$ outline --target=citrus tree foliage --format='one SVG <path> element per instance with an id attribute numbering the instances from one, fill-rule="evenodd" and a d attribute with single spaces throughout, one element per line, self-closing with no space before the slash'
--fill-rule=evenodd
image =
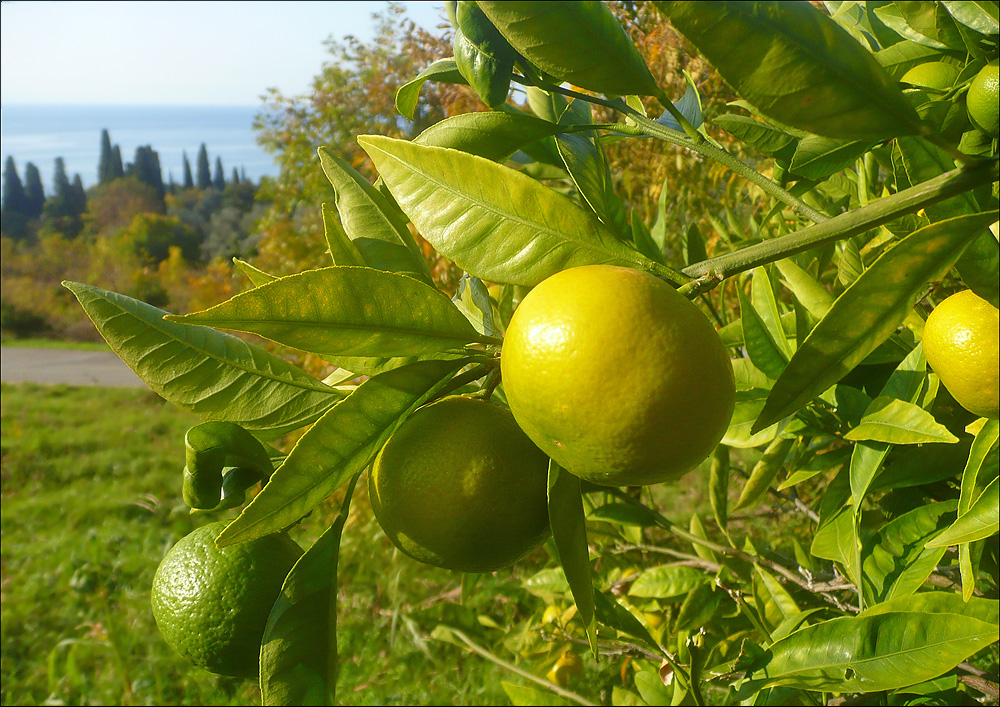
<path id="1" fill-rule="evenodd" d="M 313 151 L 316 136 L 328 137 L 309 173 L 287 169 L 276 187 L 275 204 L 320 199 L 323 229 L 304 272 L 278 275 L 261 262 L 243 265 L 248 289 L 201 311 L 178 315 L 86 284 L 67 283 L 114 350 L 159 394 L 205 419 L 187 438 L 186 500 L 206 511 L 240 510 L 216 540 L 220 547 L 253 540 L 296 524 L 335 493 L 341 504 L 336 522 L 292 569 L 262 637 L 260 680 L 266 704 L 331 703 L 336 689 L 337 550 L 358 479 L 412 412 L 453 393 L 506 401 L 498 360 L 511 314 L 528 289 L 571 266 L 609 264 L 641 270 L 671 284 L 710 315 L 732 361 L 736 410 L 712 456 L 679 482 L 642 487 L 595 486 L 549 463 L 550 564 L 535 573 L 515 573 L 511 593 L 535 598 L 538 612 L 506 627 L 462 604 L 445 604 L 405 617 L 414 632 L 454 644 L 513 672 L 504 688 L 513 703 L 709 704 L 955 703 L 996 694 L 998 422 L 962 409 L 923 357 L 923 323 L 931 310 L 956 290 L 998 306 L 997 140 L 969 122 L 964 103 L 969 86 L 998 50 L 998 16 L 992 3 L 897 3 L 653 2 L 616 14 L 602 3 L 479 2 L 448 4 L 454 42 L 396 54 L 385 45 L 362 53 L 376 76 L 395 83 L 398 118 L 359 136 L 360 108 L 348 102 L 287 110 L 302 132 L 271 131 L 267 140 L 289 156 Z M 668 197 L 646 205 L 621 185 L 642 172 L 608 156 L 622 145 L 640 145 L 652 161 L 679 154 L 756 195 L 754 209 L 716 209 L 710 236 Z M 654 12 L 684 38 L 684 46 L 738 94 L 721 112 L 705 112 L 696 81 L 650 70 L 651 44 L 632 41 L 633 19 Z M 280 356 L 221 330 L 247 331 L 330 362 L 338 371 L 319 381 Z M 468 83 L 494 110 L 419 112 L 427 91 Z M 616 683 L 601 696 L 571 689 L 579 657 L 613 667 Z M 441 293 L 414 232 L 463 274 L 452 298 Z M 332 64 L 318 81 L 359 103 L 374 100 Z M 601 374 L 629 389 L 629 360 Z M 525 91 L 525 103 L 496 98 L 507 81 Z M 929 80 L 909 71 L 931 61 L 949 67 Z M 304 429 L 291 450 L 268 446 L 287 432 Z M 272 245 L 294 218 L 272 216 Z M 676 500 L 704 489 L 698 513 Z M 754 519 L 763 508 L 779 515 L 763 532 Z M 455 577 L 468 592 L 477 576 Z"/>

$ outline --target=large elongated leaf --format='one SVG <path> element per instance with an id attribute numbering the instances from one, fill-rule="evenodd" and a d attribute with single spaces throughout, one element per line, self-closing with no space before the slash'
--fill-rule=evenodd
<path id="1" fill-rule="evenodd" d="M 810 136 L 798 141 L 789 168 L 790 172 L 814 181 L 821 181 L 854 163 L 858 157 L 867 152 L 873 144 L 869 141 L 849 141 L 817 136 Z"/>
<path id="2" fill-rule="evenodd" d="M 577 609 L 590 641 L 592 650 L 596 654 L 596 638 L 594 592 L 586 529 L 586 522 L 580 489 L 580 480 L 563 469 L 554 461 L 550 460 L 548 484 L 548 510 L 550 523 L 560 562 L 573 595 Z"/>
<path id="3" fill-rule="evenodd" d="M 456 115 L 436 123 L 419 134 L 413 141 L 417 144 L 455 149 L 491 160 L 501 162 L 523 147 L 539 140 L 558 134 L 563 128 L 559 125 L 519 112 L 496 111 L 467 113 Z"/>
<path id="4" fill-rule="evenodd" d="M 340 542 L 354 485 L 357 480 L 355 476 L 336 520 L 298 560 L 285 580 L 280 593 L 270 612 L 262 640 L 260 659 L 260 685 L 263 703 L 267 705 L 334 705 L 338 670 L 337 621 L 337 572 Z"/>
<path id="5" fill-rule="evenodd" d="M 493 109 L 507 101 L 513 66 L 516 53 L 474 2 L 464 0 L 458 3 L 455 14 L 456 22 L 453 45 L 457 67 L 482 100 Z"/>
<path id="6" fill-rule="evenodd" d="M 878 614 L 908 612 L 927 614 L 957 615 L 973 618 L 988 624 L 997 625 L 1000 620 L 1000 603 L 993 599 L 974 597 L 967 601 L 954 592 L 931 591 L 909 596 L 893 598 L 864 610 L 859 616 L 873 616 Z"/>
<path id="7" fill-rule="evenodd" d="M 629 590 L 629 595 L 637 597 L 666 599 L 685 595 L 692 589 L 700 584 L 711 581 L 711 577 L 707 575 L 702 571 L 694 568 L 680 565 L 664 565 L 651 568 L 645 571 L 634 581 Z"/>
<path id="8" fill-rule="evenodd" d="M 778 341 L 785 342 L 783 329 L 779 338 L 775 337 L 762 315 L 740 289 L 738 295 L 741 313 L 741 321 L 745 344 L 750 360 L 755 367 L 772 379 L 777 379 L 787 365 L 788 359 L 785 349 Z"/>
<path id="9" fill-rule="evenodd" d="M 620 95 L 656 95 L 660 91 L 644 60 L 609 8 L 602 2 L 563 1 L 559 2 L 536 2 L 516 0 L 480 0 L 477 4 L 515 49 L 535 66 L 558 79 L 595 92 Z"/>
<path id="10" fill-rule="evenodd" d="M 923 506 L 899 516 L 880 528 L 867 545 L 862 565 L 863 588 L 867 605 L 872 605 L 884 600 L 912 594 L 918 590 L 943 556 L 944 550 L 928 550 L 923 547 L 928 539 L 942 531 L 948 524 L 957 505 L 955 500 Z"/>
<path id="11" fill-rule="evenodd" d="M 163 319 L 167 312 L 131 298 L 80 283 L 64 282 L 65 287 L 72 291 L 113 351 L 152 389 L 169 402 L 193 412 L 204 420 L 219 420 L 237 423 L 261 439 L 269 439 L 312 423 L 344 396 L 340 392 L 325 385 L 283 359 L 233 336 L 205 327 L 184 326 Z"/>
<path id="12" fill-rule="evenodd" d="M 949 545 L 973 542 L 993 536 L 1000 530 L 1000 479 L 994 478 L 975 502 L 957 521 L 938 537 L 927 543 L 927 547 L 945 547 Z"/>
<path id="13" fill-rule="evenodd" d="M 393 218 L 393 209 L 382 194 L 352 167 L 325 147 L 318 149 L 321 165 L 336 194 L 336 205 L 344 231 L 363 261 L 357 264 L 392 272 L 410 274 L 430 285 L 431 279 L 428 267 L 405 224 Z"/>
<path id="14" fill-rule="evenodd" d="M 207 325 L 254 333 L 285 345 L 322 356 L 410 356 L 458 349 L 466 344 L 484 340 L 444 293 L 407 276 L 361 267 L 329 267 L 284 277 L 241 294 L 202 312 L 170 317 L 172 321 Z"/>
<path id="15" fill-rule="evenodd" d="M 896 689 L 929 680 L 946 672 L 998 638 L 998 627 L 965 615 L 899 611 L 840 618 L 802 629 L 774 643 L 770 649 L 771 657 L 759 680 L 752 681 L 756 689 L 769 685 L 784 685 L 808 690 L 842 692 L 871 692 Z"/>
<path id="16" fill-rule="evenodd" d="M 909 402 L 886 397 L 880 397 L 875 399 L 862 419 L 860 424 L 845 435 L 845 439 L 853 441 L 876 441 L 894 444 L 919 444 L 931 442 L 942 442 L 953 443 L 959 440 L 943 425 L 938 423 L 930 413 L 919 406 Z"/>
<path id="17" fill-rule="evenodd" d="M 450 361 L 423 361 L 392 370 L 369 379 L 321 418 L 301 438 L 261 492 L 220 535 L 217 542 L 220 546 L 252 539 L 283 528 L 297 521 L 354 475 L 365 468 L 400 424 L 439 389 L 464 362 Z"/>
<path id="18" fill-rule="evenodd" d="M 622 242 L 592 213 L 529 177 L 485 159 L 454 150 L 425 146 L 379 136 L 363 136 L 357 140 L 369 154 L 400 206 L 422 234 L 441 253 L 482 280 L 532 286 L 560 270 L 579 265 L 606 263 L 657 271 L 658 265 Z"/>
<path id="19" fill-rule="evenodd" d="M 725 130 L 760 153 L 768 156 L 788 160 L 794 153 L 796 138 L 780 130 L 776 127 L 750 117 L 734 114 L 725 114 L 715 118 L 712 122 Z"/>
<path id="20" fill-rule="evenodd" d="M 940 221 L 913 232 L 884 254 L 837 298 L 827 314 L 808 335 L 774 385 L 763 410 L 754 427 L 755 431 L 767 427 L 797 410 L 838 381 L 888 338 L 909 314 L 927 282 L 941 278 L 955 262 L 980 229 L 996 218 L 994 213 L 979 213 Z"/>
<path id="21" fill-rule="evenodd" d="M 919 118 L 898 87 L 875 60 L 849 33 L 808 3 L 768 2 L 660 2 L 654 4 L 669 16 L 672 24 L 697 47 L 735 90 L 769 118 L 816 134 L 835 138 L 876 140 L 919 131 Z"/>

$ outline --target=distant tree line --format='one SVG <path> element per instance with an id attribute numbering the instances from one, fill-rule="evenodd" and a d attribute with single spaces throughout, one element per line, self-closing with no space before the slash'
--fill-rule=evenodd
<path id="1" fill-rule="evenodd" d="M 234 167 L 227 181 L 221 157 L 216 156 L 213 173 L 206 144 L 202 143 L 197 154 L 195 174 L 184 152 L 182 184 L 175 184 L 172 173 L 165 184 L 158 152 L 150 145 L 137 146 L 132 163 L 123 163 L 120 146 L 112 142 L 108 129 L 101 131 L 97 185 L 85 191 L 79 173 L 70 182 L 63 158 L 56 158 L 52 195 L 47 196 L 37 166 L 28 161 L 22 182 L 12 155 L 7 157 L 3 173 L 2 216 L 2 235 L 15 241 L 31 241 L 50 233 L 73 239 L 83 234 L 95 237 L 123 236 L 152 263 L 167 258 L 170 246 L 178 246 L 187 262 L 207 261 L 217 257 L 246 256 L 256 243 L 250 232 L 260 210 L 255 208 L 256 186 Z"/>

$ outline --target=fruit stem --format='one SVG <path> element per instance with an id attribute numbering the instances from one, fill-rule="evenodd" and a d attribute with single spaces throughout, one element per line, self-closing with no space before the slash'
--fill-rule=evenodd
<path id="1" fill-rule="evenodd" d="M 467 648 L 473 652 L 507 670 L 516 674 L 565 698 L 583 705 L 596 707 L 597 703 L 591 702 L 581 695 L 565 689 L 545 679 L 536 676 L 498 657 L 485 648 L 472 641 L 465 633 L 448 625 L 446 628 Z"/>
<path id="2" fill-rule="evenodd" d="M 996 180 L 1000 172 L 996 161 L 979 163 L 970 167 L 961 167 L 855 210 L 846 212 L 826 221 L 801 230 L 700 262 L 683 269 L 683 273 L 694 278 L 693 282 L 683 286 L 678 290 L 689 298 L 710 290 L 729 277 L 819 246 L 845 239 L 886 223 L 906 214 L 914 213 L 927 206 Z"/>
<path id="3" fill-rule="evenodd" d="M 478 365 L 466 372 L 458 375 L 453 378 L 436 393 L 427 403 L 433 402 L 443 398 L 455 390 L 473 381 L 480 379 L 496 368 L 495 361 L 494 365 L 484 364 Z"/>

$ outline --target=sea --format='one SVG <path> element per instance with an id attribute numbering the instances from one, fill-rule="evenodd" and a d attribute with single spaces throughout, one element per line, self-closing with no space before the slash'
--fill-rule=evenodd
<path id="1" fill-rule="evenodd" d="M 49 105 L 5 104 L 0 108 L 0 153 L 5 164 L 8 156 L 13 157 L 19 175 L 23 183 L 25 166 L 29 161 L 38 167 L 47 196 L 52 192 L 55 158 L 63 157 L 70 180 L 78 173 L 85 187 L 96 184 L 102 129 L 108 129 L 112 145 L 119 145 L 124 164 L 133 161 L 136 147 L 150 145 L 158 153 L 165 184 L 172 177 L 177 184 L 183 183 L 183 154 L 186 153 L 193 171 L 197 169 L 196 161 L 200 145 L 205 144 L 213 174 L 217 157 L 221 158 L 226 179 L 230 179 L 233 167 L 257 183 L 263 176 L 277 176 L 279 169 L 272 156 L 257 145 L 252 127 L 255 116 L 263 110 L 258 106 L 175 106 Z"/>

